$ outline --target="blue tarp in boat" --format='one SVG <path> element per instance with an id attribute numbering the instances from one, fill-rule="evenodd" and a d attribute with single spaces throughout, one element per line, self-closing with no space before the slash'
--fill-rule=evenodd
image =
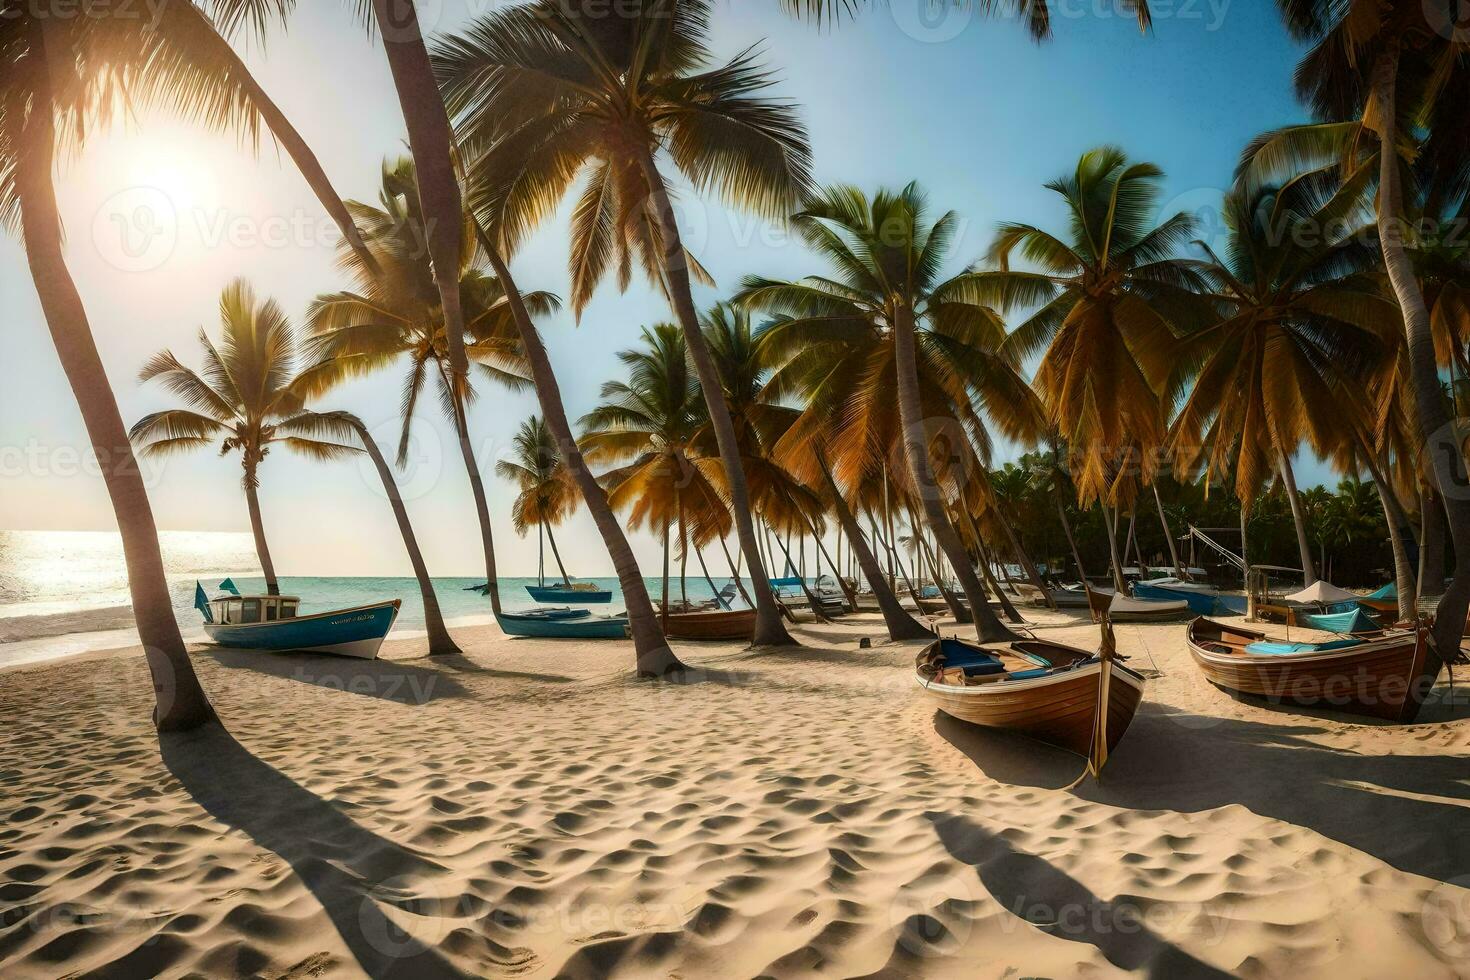
<path id="1" fill-rule="evenodd" d="M 1373 631 L 1380 628 L 1377 623 L 1354 603 L 1349 610 L 1316 614 L 1300 614 L 1297 618 L 1303 625 L 1322 630 L 1339 633 L 1353 633 Z"/>
<path id="2" fill-rule="evenodd" d="M 1377 600 L 1397 600 L 1398 596 L 1396 583 L 1390 583 L 1381 587 L 1377 590 L 1367 595 L 1366 598 Z"/>
<path id="3" fill-rule="evenodd" d="M 1359 639 L 1348 638 L 1321 643 L 1259 641 L 1248 644 L 1244 651 L 1253 654 L 1289 654 L 1331 651 L 1356 646 L 1365 641 Z"/>

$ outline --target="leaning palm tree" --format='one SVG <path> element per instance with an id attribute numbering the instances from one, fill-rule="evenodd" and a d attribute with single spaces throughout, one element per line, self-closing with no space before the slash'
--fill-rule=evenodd
<path id="1" fill-rule="evenodd" d="M 1150 466 L 1166 436 L 1162 397 L 1175 337 L 1169 321 L 1194 314 L 1194 304 L 1185 305 L 1196 279 L 1174 254 L 1193 232 L 1192 218 L 1181 212 L 1153 225 L 1163 172 L 1153 164 L 1130 162 L 1119 148 L 1106 146 L 1084 153 L 1073 172 L 1045 185 L 1063 199 L 1070 217 L 1070 234 L 1064 238 L 1023 222 L 1002 224 L 988 252 L 986 268 L 971 280 L 979 297 L 1004 309 L 1040 307 L 1010 333 L 1006 346 L 1017 364 L 1041 353 L 1035 381 L 1053 429 L 1072 449 L 1073 479 L 1084 507 L 1097 499 L 1115 508 L 1130 504 L 1140 482 L 1152 479 Z M 1106 520 L 1117 588 L 1122 588 L 1114 522 Z M 1010 266 L 1017 255 L 1039 268 L 1024 272 Z"/>
<path id="2" fill-rule="evenodd" d="M 116 103 L 109 73 L 87 70 L 90 51 L 70 31 L 88 18 L 58 19 L 7 9 L 0 21 L 0 220 L 11 232 L 19 230 L 33 282 L 63 370 L 82 416 L 119 528 L 134 616 L 155 691 L 154 723 L 159 730 L 189 730 L 216 718 L 191 664 L 173 612 L 156 527 L 144 484 L 94 339 L 85 306 L 65 260 L 61 220 L 53 179 L 60 130 L 72 137 L 83 131 L 75 124 Z"/>
<path id="3" fill-rule="evenodd" d="M 409 452 L 414 419 L 426 387 L 432 388 L 440 406 L 453 425 L 476 506 L 492 606 L 498 613 L 500 602 L 488 500 L 468 429 L 468 409 L 478 393 L 472 377 L 457 376 L 452 367 L 447 328 L 431 263 L 423 248 L 427 219 L 421 209 L 415 164 L 406 159 L 384 164 L 380 206 L 348 202 L 375 259 L 369 267 L 353 249 L 341 248 L 340 265 L 355 281 L 356 288 L 318 296 L 308 312 L 309 359 L 321 363 L 312 375 L 313 395 L 345 380 L 407 360 L 409 368 L 404 381 L 398 459 L 401 465 Z M 460 303 L 466 328 L 462 346 L 476 363 L 478 377 L 514 388 L 524 387 L 524 359 L 507 297 L 500 281 L 477 266 L 471 240 L 459 265 Z M 539 314 L 555 310 L 558 300 L 548 293 L 532 293 L 521 299 Z"/>
<path id="4" fill-rule="evenodd" d="M 1308 165 L 1374 169 L 1377 175 L 1376 215 L 1379 243 L 1387 276 L 1402 311 L 1420 448 L 1430 463 L 1457 557 L 1454 581 L 1440 602 L 1435 637 L 1438 651 L 1456 650 L 1470 598 L 1470 498 L 1463 492 L 1461 437 L 1441 397 L 1431 313 L 1410 256 L 1412 209 L 1426 189 L 1433 195 L 1453 186 L 1463 192 L 1465 150 L 1470 136 L 1463 107 L 1470 85 L 1470 38 L 1454 19 L 1454 5 L 1446 3 L 1392 3 L 1385 0 L 1277 0 L 1289 31 L 1312 46 L 1296 71 L 1297 89 L 1319 122 L 1266 134 L 1248 149 L 1242 168 L 1248 179 L 1267 182 Z M 1406 180 L 1405 157 L 1418 156 L 1428 181 L 1420 188 Z M 1441 657 L 1430 657 L 1429 678 L 1437 675 Z"/>
<path id="5" fill-rule="evenodd" d="M 570 582 L 554 537 L 553 527 L 570 517 L 578 503 L 577 491 L 567 474 L 555 443 L 543 420 L 533 415 L 521 425 L 512 442 L 511 457 L 496 461 L 497 475 L 516 484 L 520 491 L 512 506 L 512 519 L 516 532 L 523 537 L 534 524 L 538 532 L 538 574 L 544 578 L 544 545 L 549 538 L 554 560 L 565 584 Z"/>
<path id="6" fill-rule="evenodd" d="M 259 468 L 274 447 L 281 446 L 315 459 L 334 460 L 357 452 L 356 448 L 330 438 L 354 435 L 338 420 L 306 409 L 304 398 L 294 384 L 299 345 L 288 319 L 275 300 L 258 301 L 250 285 L 238 279 L 225 288 L 220 298 L 221 339 L 217 346 L 202 328 L 198 337 L 205 357 L 202 373 L 185 366 L 170 350 L 158 352 L 143 366 L 138 379 L 143 383 L 156 380 L 188 407 L 153 412 L 136 422 L 128 434 L 144 457 L 162 457 L 217 446 L 221 455 L 239 452 L 242 469 L 242 483 L 256 549 L 269 595 L 279 595 L 279 585 L 267 541 L 258 497 Z"/>
<path id="7" fill-rule="evenodd" d="M 700 547 L 728 533 L 732 522 L 724 497 L 723 476 L 717 459 L 701 454 L 699 445 L 706 418 L 697 380 L 690 375 L 686 345 L 680 327 L 666 323 L 643 329 L 643 346 L 618 353 L 629 379 L 604 383 L 601 390 L 602 402 L 582 418 L 584 456 L 590 464 L 618 464 L 602 476 L 613 507 L 629 510 L 628 528 L 636 531 L 646 525 L 661 533 L 663 548 L 662 615 L 668 616 L 671 529 L 678 527 L 680 562 L 686 561 L 689 547 Z"/>
<path id="8" fill-rule="evenodd" d="M 1309 177 L 1283 187 L 1235 188 L 1223 201 L 1227 238 L 1224 257 L 1200 242 L 1207 258 L 1193 266 L 1209 285 L 1207 297 L 1219 317 L 1192 331 L 1182 342 L 1175 382 L 1189 391 L 1174 424 L 1173 441 L 1180 466 L 1192 470 L 1207 448 L 1211 475 L 1228 473 L 1244 508 L 1250 508 L 1252 492 L 1276 472 L 1291 506 L 1306 585 L 1317 580 L 1304 510 L 1290 460 L 1304 441 L 1323 457 L 1345 441 L 1367 446 L 1366 434 L 1356 429 L 1339 393 L 1346 387 L 1363 388 L 1383 355 L 1382 339 L 1397 331 L 1397 307 L 1367 275 L 1376 266 L 1375 251 L 1353 219 L 1360 210 L 1361 187 L 1338 187 Z"/>
<path id="9" fill-rule="evenodd" d="M 1010 436 L 1028 440 L 1039 434 L 1039 410 L 1026 384 L 997 350 L 1003 335 L 998 319 L 975 299 L 971 273 L 944 280 L 940 275 L 958 219 L 952 211 L 930 222 L 922 192 L 913 183 L 897 192 L 880 192 L 871 198 L 852 186 L 833 186 L 812 199 L 794 219 L 805 243 L 836 267 L 836 278 L 816 276 L 793 282 L 748 278 L 739 301 L 784 316 L 773 325 L 768 343 L 791 359 L 785 370 L 818 408 L 793 439 L 812 439 L 831 426 L 830 449 L 846 482 L 854 487 L 873 475 L 873 465 L 885 463 L 884 448 L 901 445 L 909 480 L 939 545 L 960 580 L 982 640 L 1011 636 L 990 610 L 974 566 L 946 511 L 948 497 L 959 495 L 974 460 L 988 450 L 990 435 L 972 400 L 978 398 L 989 418 Z M 960 464 L 935 469 L 935 452 Z M 897 410 L 889 393 L 897 387 Z"/>
<path id="10" fill-rule="evenodd" d="M 663 155 L 698 189 L 720 192 L 728 202 L 774 218 L 786 215 L 808 183 L 810 153 L 804 129 L 790 106 L 765 95 L 772 79 L 749 50 L 723 65 L 710 65 L 707 0 L 662 0 L 622 7 L 534 0 L 493 12 L 436 48 L 436 68 L 481 195 L 475 206 L 500 253 L 509 254 L 529 229 L 550 213 L 583 174 L 588 181 L 573 215 L 571 258 L 573 307 L 580 312 L 599 283 L 614 269 L 625 287 L 636 264 L 665 290 L 690 350 L 715 432 L 742 551 L 755 584 L 758 644 L 790 643 L 762 565 L 736 435 L 691 294 L 691 259 L 684 247 L 659 158 Z"/>

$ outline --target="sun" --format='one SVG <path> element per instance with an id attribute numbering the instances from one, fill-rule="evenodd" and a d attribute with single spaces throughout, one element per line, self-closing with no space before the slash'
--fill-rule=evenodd
<path id="1" fill-rule="evenodd" d="M 199 152 L 182 141 L 170 139 L 163 140 L 143 138 L 127 151 L 122 177 L 128 187 L 152 189 L 165 195 L 179 213 L 216 207 L 219 201 L 219 190 L 212 167 Z"/>

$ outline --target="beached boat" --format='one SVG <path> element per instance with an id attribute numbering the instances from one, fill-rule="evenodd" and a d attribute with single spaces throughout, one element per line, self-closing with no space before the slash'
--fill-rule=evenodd
<path id="1" fill-rule="evenodd" d="M 1025 640 L 978 645 L 950 638 L 933 641 L 918 656 L 915 667 L 916 681 L 932 704 L 948 715 L 973 724 L 1016 732 L 1088 757 L 1097 769 L 1122 737 L 1137 710 L 1144 688 L 1144 677 L 1118 662 L 1108 639 L 1099 654 L 1049 641 Z"/>
<path id="2" fill-rule="evenodd" d="M 1184 599 L 1154 599 L 1115 595 L 1111 595 L 1108 607 L 1109 618 L 1117 622 L 1157 621 L 1183 618 L 1192 614 L 1188 601 Z"/>
<path id="3" fill-rule="evenodd" d="M 1350 637 L 1319 643 L 1279 641 L 1259 632 L 1200 617 L 1187 626 L 1187 640 L 1192 657 L 1210 681 L 1223 688 L 1264 697 L 1273 702 L 1325 707 L 1396 721 L 1411 721 L 1418 713 L 1427 685 L 1421 680 L 1428 654 L 1421 630 L 1388 631 L 1378 636 Z"/>
<path id="4" fill-rule="evenodd" d="M 1171 580 L 1163 585 L 1153 582 L 1133 582 L 1133 598 L 1144 599 L 1166 599 L 1171 602 L 1182 601 L 1189 605 L 1189 610 L 1197 616 L 1214 616 L 1219 610 L 1220 592 L 1209 586 L 1199 586 L 1194 583 Z"/>
<path id="5" fill-rule="evenodd" d="M 231 648 L 283 652 L 324 653 L 366 659 L 375 659 L 383 642 L 398 616 L 402 600 L 395 599 L 368 605 L 304 615 L 299 614 L 300 598 L 295 596 L 265 596 L 229 594 L 213 599 L 207 599 L 202 586 L 196 583 L 196 606 L 204 616 L 203 630 L 215 644 Z"/>
<path id="6" fill-rule="evenodd" d="M 664 633 L 671 638 L 694 640 L 751 640 L 756 622 L 756 609 L 725 610 L 712 609 L 669 614 L 664 621 Z"/>
<path id="7" fill-rule="evenodd" d="M 553 609 L 514 613 L 498 612 L 495 617 L 502 631 L 511 636 L 569 639 L 605 639 L 622 638 L 627 635 L 628 619 L 624 616 L 593 615 L 586 609 Z"/>
<path id="8" fill-rule="evenodd" d="M 1333 633 L 1349 634 L 1381 631 L 1383 626 L 1363 609 L 1353 602 L 1348 609 L 1339 609 L 1331 608 L 1324 612 L 1293 611 L 1292 618 L 1296 624 Z"/>
<path id="9" fill-rule="evenodd" d="M 592 583 L 574 582 L 566 583 L 527 585 L 526 590 L 536 602 L 566 602 L 595 604 L 611 602 L 612 590 L 604 589 Z"/>

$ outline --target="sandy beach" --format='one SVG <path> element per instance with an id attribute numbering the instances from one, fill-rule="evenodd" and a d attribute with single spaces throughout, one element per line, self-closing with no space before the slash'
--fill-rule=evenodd
<path id="1" fill-rule="evenodd" d="M 1207 684 L 1188 661 L 1181 624 L 1119 626 L 1120 650 L 1152 678 L 1144 706 L 1101 781 L 1070 790 L 1080 758 L 952 721 L 924 705 L 910 681 L 914 644 L 880 644 L 881 624 L 862 616 L 838 624 L 802 627 L 803 649 L 771 653 L 714 645 L 682 650 L 700 670 L 684 685 L 629 680 L 630 646 L 506 640 L 493 627 L 459 631 L 465 657 L 422 659 L 415 640 L 391 643 L 380 662 L 199 650 L 195 662 L 228 730 L 159 740 L 147 721 L 151 696 L 142 657 L 126 650 L 0 673 L 0 706 L 8 731 L 0 756 L 5 813 L 0 841 L 0 976 L 142 976 L 782 976 L 1465 976 L 1470 969 L 1470 843 L 1464 835 L 1470 728 L 1470 708 L 1435 704 L 1415 726 L 1385 726 L 1237 701 Z M 1089 644 L 1096 630 L 1058 613 L 1032 615 L 1046 635 Z"/>

